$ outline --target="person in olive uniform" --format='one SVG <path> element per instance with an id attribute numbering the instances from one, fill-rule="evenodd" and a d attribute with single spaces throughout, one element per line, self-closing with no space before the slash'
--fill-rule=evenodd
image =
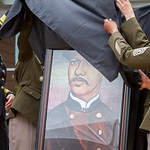
<path id="1" fill-rule="evenodd" d="M 150 43 L 144 32 L 141 28 L 135 16 L 131 3 L 127 0 L 116 0 L 116 4 L 124 16 L 125 16 L 126 20 L 121 26 L 120 28 L 125 38 L 124 38 L 118 30 L 117 24 L 111 19 L 105 19 L 104 22 L 104 27 L 107 32 L 111 35 L 109 40 L 108 43 L 114 52 L 118 60 L 123 64 L 131 68 L 140 69 L 150 69 Z M 142 122 L 140 126 L 140 129 L 147 132 L 148 148 L 146 149 L 150 150 L 150 133 L 149 135 L 150 129 L 150 107 L 149 109 L 150 103 L 150 91 L 148 91 L 148 92 L 144 106 L 145 106 L 144 111 L 144 117 Z M 142 86 L 144 86 L 144 80 L 143 82 L 142 80 L 141 85 Z M 142 87 L 141 87 L 140 90 L 144 88 Z M 141 71 L 138 72 L 141 74 Z M 148 82 L 149 81 L 145 81 L 146 82 Z"/>
<path id="2" fill-rule="evenodd" d="M 99 92 L 103 76 L 99 71 L 95 69 L 92 65 L 79 54 L 76 52 L 70 52 L 70 55 L 64 54 L 69 60 L 68 77 L 69 84 L 71 89 L 69 93 L 68 98 L 65 102 L 60 104 L 51 110 L 47 114 L 47 119 L 45 137 L 45 150 L 62 150 L 60 149 L 67 150 L 96 150 L 100 149 L 105 150 L 118 150 L 118 139 L 119 135 L 118 131 L 119 127 L 118 117 L 113 113 L 111 109 L 100 100 Z"/>
<path id="3" fill-rule="evenodd" d="M 149 61 L 150 53 L 150 43 L 146 36 L 144 32 L 141 28 L 135 17 L 132 7 L 126 6 L 129 1 L 127 0 L 117 0 L 116 3 L 121 10 L 124 10 L 122 9 L 126 7 L 128 8 L 124 9 L 126 11 L 125 14 L 126 22 L 123 23 L 120 28 L 123 34 L 126 38 L 126 41 L 124 38 L 118 30 L 117 24 L 111 19 L 105 19 L 104 22 L 104 27 L 105 29 L 111 36 L 108 42 L 108 43 L 114 52 L 119 61 L 123 64 L 131 68 L 145 69 L 149 69 L 150 67 L 150 59 Z"/>
<path id="4" fill-rule="evenodd" d="M 6 88 L 5 84 L 6 78 L 6 67 L 4 63 L 1 54 L 0 57 L 0 150 L 9 150 L 9 142 L 7 129 L 6 122 L 6 111 L 8 111 L 10 107 L 10 105 L 11 105 L 14 98 L 14 96 L 13 92 L 12 92 Z"/>
<path id="5" fill-rule="evenodd" d="M 15 98 L 12 104 L 9 114 L 10 121 L 9 122 L 9 134 L 10 146 L 10 150 L 33 150 L 35 149 L 36 131 L 38 119 L 39 109 L 40 104 L 41 92 L 43 76 L 43 66 L 33 51 L 27 39 L 30 34 L 30 33 L 32 26 L 32 19 L 29 14 L 27 18 L 27 22 L 26 26 L 20 33 L 18 39 L 18 50 L 19 48 L 18 62 L 16 66 L 14 76 L 15 76 L 16 84 L 16 93 Z"/>

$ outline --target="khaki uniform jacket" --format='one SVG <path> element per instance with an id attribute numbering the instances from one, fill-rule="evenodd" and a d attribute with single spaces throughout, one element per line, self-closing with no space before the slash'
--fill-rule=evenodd
<path id="1" fill-rule="evenodd" d="M 147 38 L 136 19 L 137 18 L 131 18 L 123 24 L 122 23 L 121 30 L 122 32 L 125 37 L 126 37 L 127 41 L 126 42 L 122 35 L 118 32 L 115 32 L 110 38 L 108 42 L 110 46 L 114 52 L 119 61 L 123 64 L 131 68 L 140 69 L 150 69 L 150 43 Z M 150 108 L 149 110 L 150 102 L 150 92 L 149 90 L 144 106 L 145 106 L 144 111 L 144 118 L 140 126 L 140 129 L 144 130 L 149 132 L 150 130 Z"/>
<path id="2" fill-rule="evenodd" d="M 15 117 L 15 116 L 17 112 L 21 113 L 21 114 L 35 125 L 37 125 L 39 110 L 41 95 L 41 91 L 43 75 L 43 67 L 42 65 L 32 50 L 29 43 L 27 41 L 28 34 L 27 32 L 29 31 L 22 31 L 18 39 L 18 45 L 19 51 L 18 62 L 15 71 L 15 77 L 17 85 L 16 86 L 17 90 L 16 91 L 16 95 L 12 105 L 11 110 L 9 114 L 10 119 L 11 118 Z"/>

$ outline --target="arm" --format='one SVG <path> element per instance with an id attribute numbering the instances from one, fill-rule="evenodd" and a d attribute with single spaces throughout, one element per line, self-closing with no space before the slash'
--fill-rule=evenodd
<path id="1" fill-rule="evenodd" d="M 146 46 L 140 48 L 134 49 L 130 46 L 119 32 L 115 32 L 110 38 L 108 42 L 108 43 L 114 52 L 117 58 L 120 62 L 126 66 L 130 67 L 131 68 L 140 69 L 138 68 L 145 69 L 150 69 L 150 43 L 148 42 Z"/>
<path id="2" fill-rule="evenodd" d="M 116 3 L 119 8 L 124 15 L 125 15 L 126 21 L 121 27 L 122 31 L 128 40 L 127 42 L 118 30 L 118 28 L 116 23 L 110 19 L 105 19 L 104 22 L 104 27 L 105 29 L 111 36 L 108 42 L 108 43 L 114 52 L 118 60 L 123 64 L 129 67 L 137 69 L 140 68 L 145 69 L 149 69 L 150 67 L 150 59 L 149 61 L 150 53 L 150 44 L 146 36 L 141 28 L 138 23 L 135 17 L 133 10 L 129 1 L 127 0 L 117 0 Z M 125 8 L 127 4 L 127 9 Z"/>
<path id="3" fill-rule="evenodd" d="M 125 36 L 127 41 L 131 46 L 133 49 L 143 47 L 149 46 L 150 44 L 150 43 L 146 35 L 140 26 L 136 19 L 137 18 L 132 18 L 130 19 L 121 25 L 121 30 L 124 35 Z"/>

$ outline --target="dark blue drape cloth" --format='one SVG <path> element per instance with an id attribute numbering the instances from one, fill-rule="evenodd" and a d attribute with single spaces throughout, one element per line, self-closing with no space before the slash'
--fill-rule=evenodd
<path id="1" fill-rule="evenodd" d="M 109 36 L 106 32 L 103 27 L 103 22 L 105 18 L 111 18 L 119 24 L 119 20 L 116 7 L 113 0 L 107 0 L 103 1 L 95 0 L 94 2 L 90 0 L 63 0 L 57 0 L 45 1 L 47 0 L 36 1 L 24 0 L 32 12 L 50 28 L 54 32 L 59 36 L 69 45 L 76 50 L 96 68 L 110 81 L 114 80 L 118 75 L 119 67 L 119 63 L 107 43 Z M 46 48 L 51 48 L 46 44 Z"/>

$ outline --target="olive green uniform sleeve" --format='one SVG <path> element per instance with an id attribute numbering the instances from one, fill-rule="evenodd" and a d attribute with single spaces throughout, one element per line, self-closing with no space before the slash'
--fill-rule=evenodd
<path id="1" fill-rule="evenodd" d="M 116 32 L 113 34 L 111 36 L 108 42 L 108 43 L 114 52 L 118 60 L 123 64 L 131 68 L 139 69 L 150 69 L 150 43 L 147 38 L 140 26 L 135 18 L 131 18 L 131 19 L 122 24 L 121 28 L 122 32 L 125 36 L 127 40 L 119 33 L 121 32 Z"/>

